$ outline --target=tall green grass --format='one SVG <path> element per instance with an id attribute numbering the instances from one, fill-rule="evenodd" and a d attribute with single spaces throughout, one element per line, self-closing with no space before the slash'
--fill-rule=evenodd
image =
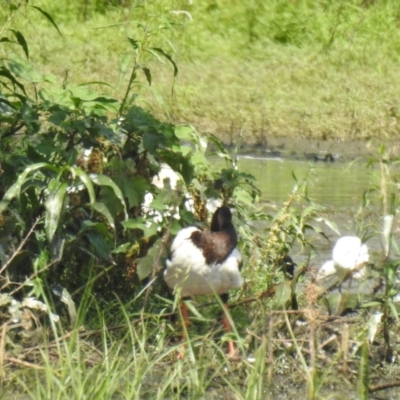
<path id="1" fill-rule="evenodd" d="M 168 36 L 171 51 L 178 63 L 180 71 L 171 88 L 172 68 L 168 63 L 156 70 L 151 88 L 141 87 L 142 102 L 164 119 L 195 124 L 200 130 L 215 133 L 226 141 L 236 141 L 240 131 L 245 142 L 263 142 L 270 135 L 327 139 L 360 139 L 377 138 L 384 140 L 398 135 L 399 104 L 398 99 L 399 32 L 400 4 L 396 1 L 310 1 L 218 1 L 192 2 L 167 0 L 143 3 L 126 1 L 124 6 L 104 6 L 105 2 L 95 1 L 86 2 L 70 1 L 59 4 L 45 0 L 33 2 L 51 13 L 64 35 L 62 40 L 48 22 L 33 15 L 27 16 L 23 30 L 31 36 L 32 62 L 42 71 L 56 74 L 59 80 L 64 78 L 75 84 L 91 81 L 106 81 L 112 85 L 114 93 L 121 97 L 128 78 L 119 72 L 125 68 L 131 49 L 126 36 L 138 36 L 137 24 L 152 15 L 173 15 L 176 24 L 173 35 Z"/>
<path id="2" fill-rule="evenodd" d="M 247 362 L 238 364 L 229 362 L 222 349 L 212 337 L 189 334 L 189 346 L 194 348 L 197 358 L 187 357 L 182 360 L 175 360 L 181 344 L 171 345 L 172 327 L 168 320 L 156 316 L 130 313 L 128 307 L 114 305 L 114 310 L 123 320 L 118 324 L 114 324 L 115 329 L 110 329 L 109 322 L 99 308 L 97 329 L 91 330 L 76 329 L 70 332 L 61 331 L 59 326 L 53 325 L 49 330 L 53 339 L 49 341 L 43 336 L 44 342 L 26 349 L 20 364 L 11 357 L 3 360 L 8 367 L 11 361 L 23 368 L 14 372 L 10 367 L 4 373 L 2 380 L 8 383 L 3 389 L 3 396 L 27 395 L 31 399 L 141 399 L 213 398 L 222 395 L 231 395 L 238 399 L 263 399 L 264 388 L 259 377 L 264 370 L 265 345 L 257 351 L 256 364 L 253 365 Z M 248 382 L 243 387 L 243 380 Z"/>

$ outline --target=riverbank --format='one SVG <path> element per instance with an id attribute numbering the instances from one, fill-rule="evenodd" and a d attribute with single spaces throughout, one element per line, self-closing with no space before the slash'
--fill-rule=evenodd
<path id="1" fill-rule="evenodd" d="M 251 153 L 268 156 L 278 156 L 286 158 L 305 159 L 330 162 L 341 161 L 351 161 L 357 159 L 362 159 L 364 160 L 377 155 L 377 150 L 378 144 L 371 141 L 363 140 L 325 140 L 301 138 L 297 138 L 275 137 L 271 136 L 263 144 L 249 145 L 242 146 L 243 153 Z M 395 143 L 387 143 L 388 147 L 395 148 Z"/>
<path id="2" fill-rule="evenodd" d="M 278 157 L 287 159 L 310 160 L 325 162 L 347 162 L 359 159 L 365 161 L 372 157 L 377 157 L 378 147 L 381 143 L 379 141 L 357 140 L 324 140 L 299 137 L 279 137 L 269 136 L 264 141 L 252 144 L 252 143 L 243 144 L 240 148 L 240 153 L 245 155 L 249 154 L 261 157 L 271 158 Z M 394 140 L 390 141 L 386 140 L 384 143 L 392 156 L 398 156 L 398 143 Z"/>

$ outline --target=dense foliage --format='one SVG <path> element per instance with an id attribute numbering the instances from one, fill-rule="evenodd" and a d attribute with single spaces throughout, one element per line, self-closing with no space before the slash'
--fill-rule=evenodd
<path id="1" fill-rule="evenodd" d="M 207 223 L 205 204 L 207 197 L 213 196 L 226 203 L 250 204 L 258 195 L 250 177 L 236 170 L 234 162 L 217 139 L 201 137 L 192 126 L 177 126 L 160 121 L 135 104 L 139 73 L 151 84 L 152 71 L 142 63 L 141 56 L 146 52 L 158 58 L 162 57 L 172 65 L 176 75 L 179 71 L 171 56 L 162 49 L 153 45 L 152 39 L 157 40 L 167 25 L 159 27 L 140 41 L 128 36 L 134 58 L 129 82 L 123 100 L 90 91 L 90 85 L 71 86 L 66 83 L 60 88 L 29 65 L 29 46 L 22 32 L 8 27 L 1 40 L 1 46 L 19 45 L 26 57 L 26 61 L 5 57 L 1 58 L 0 93 L 0 149 L 1 171 L 0 179 L 1 245 L 0 251 L 4 281 L 0 288 L 15 291 L 33 283 L 36 296 L 40 293 L 41 283 L 57 283 L 72 291 L 81 290 L 96 276 L 95 291 L 106 297 L 132 298 L 139 286 L 138 282 L 161 269 L 166 243 L 162 242 L 163 236 L 173 235 L 180 227 L 194 222 Z M 165 164 L 181 177 L 178 187 L 159 189 L 151 183 Z M 10 18 L 22 7 L 27 12 L 38 12 L 59 30 L 52 17 L 41 8 L 20 2 L 15 9 L 10 6 Z M 207 158 L 214 151 L 227 160 L 227 168 L 214 172 Z M 151 201 L 144 207 L 145 195 L 151 193 Z M 177 216 L 171 218 L 171 210 L 177 208 Z M 143 32 L 150 27 L 143 24 Z"/>

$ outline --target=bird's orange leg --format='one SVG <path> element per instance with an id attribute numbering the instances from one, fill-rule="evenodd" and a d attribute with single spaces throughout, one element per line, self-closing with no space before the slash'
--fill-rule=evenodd
<path id="1" fill-rule="evenodd" d="M 227 304 L 225 302 L 224 305 L 224 315 L 222 321 L 222 323 L 226 332 L 229 333 L 232 331 L 232 330 L 228 315 L 229 315 L 229 309 Z M 236 353 L 233 341 L 229 340 L 228 343 L 229 348 L 228 353 L 227 352 L 228 357 L 235 357 L 235 353 Z"/>
<path id="2" fill-rule="evenodd" d="M 182 340 L 183 344 L 182 342 L 181 348 L 178 354 L 177 358 L 180 359 L 184 358 L 185 346 L 184 342 L 186 341 L 187 337 L 187 330 L 190 325 L 189 314 L 189 312 L 185 302 L 182 302 L 181 305 L 180 309 L 183 325 Z"/>

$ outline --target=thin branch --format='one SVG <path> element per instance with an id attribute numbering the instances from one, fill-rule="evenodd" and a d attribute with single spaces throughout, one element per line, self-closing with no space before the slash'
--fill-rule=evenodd
<path id="1" fill-rule="evenodd" d="M 372 386 L 373 387 L 369 387 L 369 391 L 370 393 L 378 391 L 383 390 L 389 389 L 395 387 L 400 387 L 400 381 L 396 381 L 392 382 L 389 382 L 384 384 Z"/>
<path id="2" fill-rule="evenodd" d="M 7 131 L 5 132 L 1 135 L 1 139 L 6 139 L 4 138 L 10 137 L 14 135 L 19 131 L 25 126 L 25 123 L 21 123 L 21 124 L 14 126 Z"/>
<path id="3" fill-rule="evenodd" d="M 45 370 L 45 367 L 40 366 L 38 365 L 23 361 L 13 357 L 6 357 L 5 360 L 9 362 L 17 364 L 34 369 L 41 370 Z"/>
<path id="4" fill-rule="evenodd" d="M 43 217 L 38 217 L 35 222 L 26 236 L 21 242 L 16 250 L 11 257 L 3 266 L 0 270 L 0 274 L 2 274 L 4 271 L 11 263 L 18 254 L 19 254 L 36 227 L 39 222 L 42 218 Z"/>
<path id="5" fill-rule="evenodd" d="M 27 278 L 25 280 L 23 283 L 19 283 L 17 287 L 12 291 L 9 293 L 11 296 L 21 289 L 24 286 L 33 279 L 41 273 L 48 269 L 49 268 L 53 265 L 61 260 L 61 258 L 59 258 L 46 265 L 46 266 L 39 270 L 33 273 Z M 9 282 L 8 284 L 4 285 L 1 289 L 2 290 L 10 284 Z"/>
<path id="6" fill-rule="evenodd" d="M 346 273 L 342 279 L 340 279 L 329 286 L 320 293 L 318 295 L 316 299 L 316 301 L 320 300 L 327 293 L 328 293 L 334 289 L 338 288 L 341 284 L 353 276 L 355 272 L 356 272 L 366 267 L 368 263 L 361 263 L 361 264 L 357 266 L 358 267 L 351 270 L 350 270 Z"/>

